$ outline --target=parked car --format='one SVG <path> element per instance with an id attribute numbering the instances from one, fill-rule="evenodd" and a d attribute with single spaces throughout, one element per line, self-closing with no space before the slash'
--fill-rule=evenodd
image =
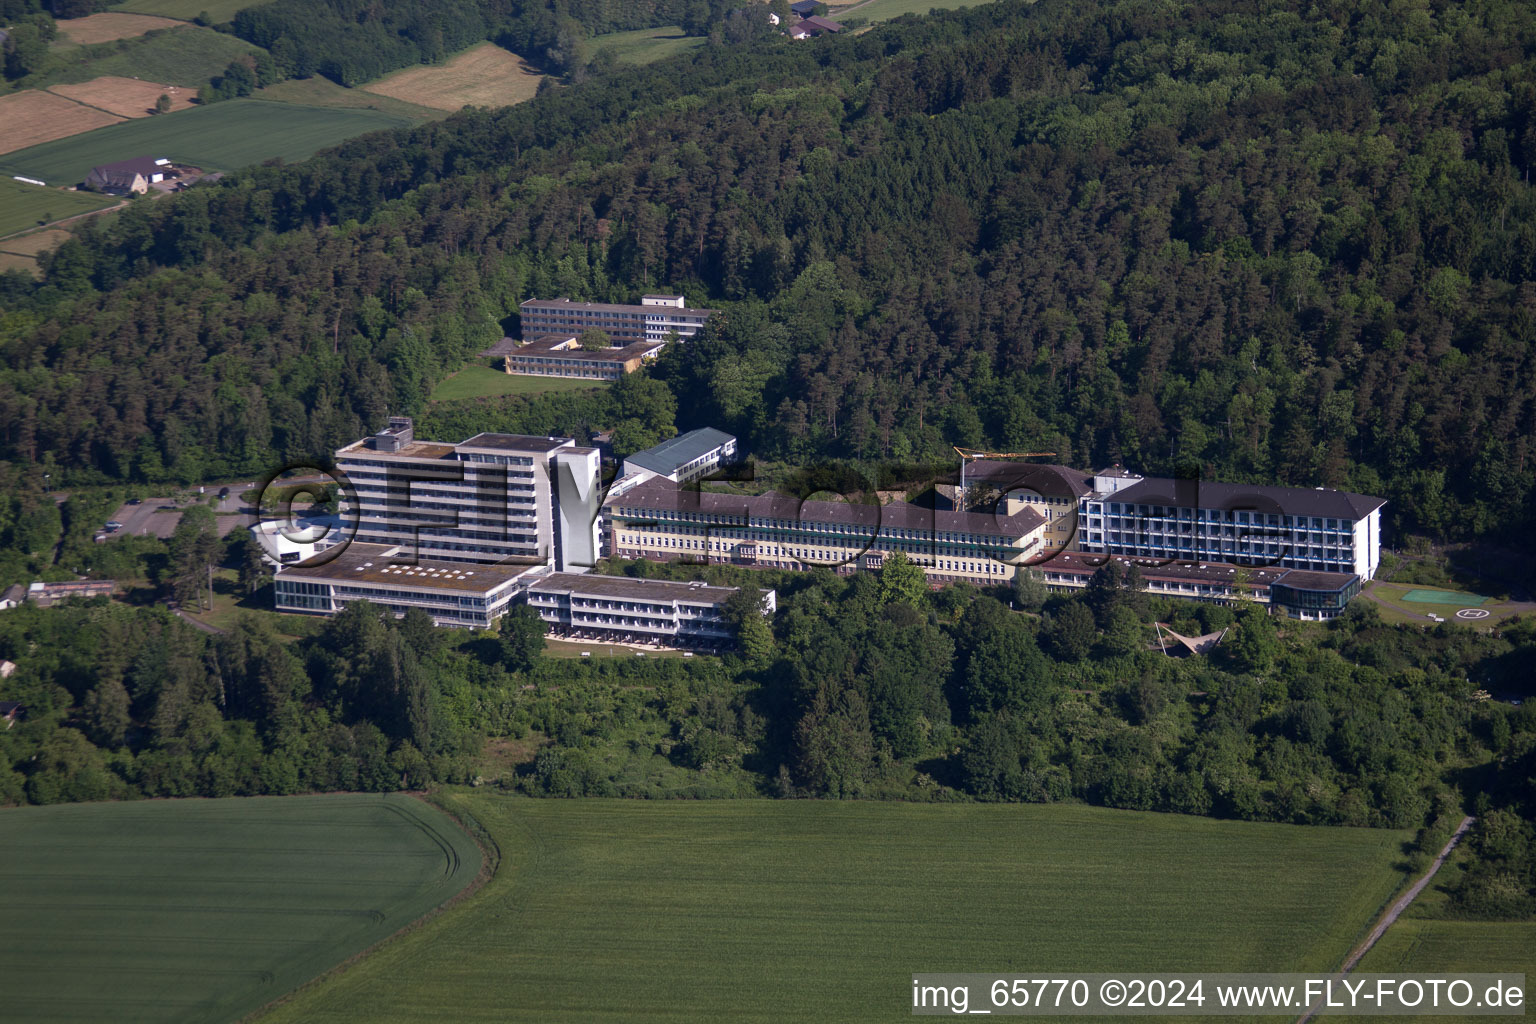
<path id="1" fill-rule="evenodd" d="M 143 499 L 135 497 L 133 498 L 129 498 L 126 503 L 127 505 L 134 506 L 141 504 Z"/>
<path id="2" fill-rule="evenodd" d="M 227 499 L 231 493 L 230 488 L 224 486 L 218 493 L 218 498 L 221 500 Z"/>
<path id="3" fill-rule="evenodd" d="M 123 528 L 123 523 L 116 521 L 109 521 L 104 524 L 104 526 L 107 532 L 115 532 Z"/>

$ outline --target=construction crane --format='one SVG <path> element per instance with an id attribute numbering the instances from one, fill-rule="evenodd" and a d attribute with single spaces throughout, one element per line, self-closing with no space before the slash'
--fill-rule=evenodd
<path id="1" fill-rule="evenodd" d="M 1052 452 L 992 452 L 957 446 L 952 446 L 953 450 L 962 458 L 962 465 L 960 479 L 960 486 L 962 493 L 966 487 L 965 474 L 965 469 L 971 460 L 994 459 L 999 460 L 1044 457 L 1053 457 L 1058 453 Z"/>

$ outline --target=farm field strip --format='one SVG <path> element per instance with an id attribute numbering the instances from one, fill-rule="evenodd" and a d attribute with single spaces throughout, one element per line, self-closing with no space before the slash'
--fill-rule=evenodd
<path id="1" fill-rule="evenodd" d="M 196 90 L 117 76 L 104 76 L 87 82 L 51 86 L 49 92 L 89 106 L 126 118 L 156 116 L 155 104 L 161 95 L 167 96 L 171 105 L 167 113 L 193 108 Z"/>
<path id="2" fill-rule="evenodd" d="M 491 832 L 503 855 L 497 877 L 458 907 L 272 1011 L 271 1021 L 405 1021 L 432 1017 L 507 1021 L 888 1020 L 908 1013 L 907 976 L 914 971 L 1043 970 L 1319 970 L 1337 965 L 1403 880 L 1394 866 L 1408 833 L 1228 822 L 1060 805 L 927 805 L 822 801 L 657 802 L 528 800 L 479 791 L 448 795 Z"/>
<path id="3" fill-rule="evenodd" d="M 60 20 L 57 24 L 59 34 L 71 44 L 88 45 L 136 37 L 153 30 L 178 27 L 180 22 L 164 18 L 135 13 L 109 11 L 96 13 L 81 18 Z"/>
<path id="4" fill-rule="evenodd" d="M 41 224 L 107 208 L 121 201 L 114 197 L 30 185 L 12 180 L 8 175 L 0 179 L 0 239 L 36 227 Z M 0 248 L 30 256 L 41 249 L 28 249 L 30 236 L 0 242 Z"/>
<path id="5" fill-rule="evenodd" d="M 44 91 L 26 90 L 0 98 L 0 123 L 5 124 L 5 131 L 0 134 L 0 155 L 89 131 L 96 128 L 122 123 L 120 117 L 84 105 L 71 99 Z"/>
<path id="6" fill-rule="evenodd" d="M 190 21 L 202 14 L 206 14 L 211 24 L 220 24 L 231 21 L 240 10 L 264 5 L 272 0 L 125 0 L 113 6 L 113 10 L 154 15 L 186 21 Z"/>
<path id="7" fill-rule="evenodd" d="M 62 183 L 82 181 L 92 166 L 131 156 L 151 155 L 208 170 L 232 170 L 271 158 L 299 160 L 354 136 L 409 123 L 402 118 L 372 110 L 341 110 L 241 98 L 172 114 L 119 123 L 101 130 L 36 146 L 0 157 L 0 171 Z"/>
<path id="8" fill-rule="evenodd" d="M 0 934 L 0 962 L 7 964 L 5 1010 L 19 1018 L 206 1021 L 237 1019 L 366 948 L 446 900 L 473 879 L 481 864 L 478 849 L 450 820 L 431 807 L 405 796 L 344 795 L 66 805 L 0 810 L 0 874 L 10 882 L 6 927 Z"/>
<path id="9" fill-rule="evenodd" d="M 360 87 L 364 91 L 439 110 L 453 111 L 469 105 L 498 106 L 515 104 L 532 98 L 544 76 L 518 56 L 488 41 L 470 48 L 452 57 L 441 66 L 412 68 L 396 72 Z"/>
<path id="10" fill-rule="evenodd" d="M 705 40 L 701 37 L 685 36 L 680 26 L 661 27 L 611 33 L 595 36 L 590 41 L 593 52 L 604 49 L 611 50 L 618 62 L 632 64 L 646 64 L 669 57 L 703 44 Z"/>

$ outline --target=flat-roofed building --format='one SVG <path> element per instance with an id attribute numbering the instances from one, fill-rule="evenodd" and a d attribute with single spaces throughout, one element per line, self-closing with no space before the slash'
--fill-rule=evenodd
<path id="1" fill-rule="evenodd" d="M 655 359 L 664 346 L 664 341 L 644 341 L 603 349 L 587 350 L 582 348 L 578 337 L 573 334 L 551 334 L 535 338 L 506 352 L 503 365 L 506 373 L 511 374 L 612 381 L 637 370 L 646 362 Z"/>
<path id="2" fill-rule="evenodd" d="M 596 574 L 553 573 L 529 578 L 525 599 L 557 636 L 627 643 L 654 643 L 668 646 L 706 647 L 730 645 L 735 640 L 735 630 L 724 614 L 725 604 L 740 588 L 712 586 L 704 583 L 646 580 Z M 776 593 L 769 589 L 764 596 L 763 614 L 771 614 L 776 608 Z"/>
<path id="3" fill-rule="evenodd" d="M 1111 560 L 1123 568 L 1137 567 L 1146 593 L 1227 605 L 1251 603 L 1300 619 L 1327 619 L 1335 617 L 1361 589 L 1360 577 L 1351 573 L 1330 573 L 1275 567 L 1252 567 L 1222 563 L 1166 563 L 1158 559 L 1070 552 L 1062 552 L 1032 568 L 1041 573 L 1048 588 L 1063 590 L 1084 589 L 1095 573 Z"/>
<path id="4" fill-rule="evenodd" d="M 355 542 L 395 546 L 424 559 L 551 566 L 560 570 L 590 568 L 598 557 L 601 486 L 598 450 L 577 445 L 569 438 L 483 433 L 454 444 L 415 440 L 411 419 L 395 416 L 385 430 L 336 451 L 336 464 L 353 488 L 356 503 L 343 503 L 344 532 Z"/>
<path id="5" fill-rule="evenodd" d="M 1371 579 L 1379 566 L 1381 512 L 1385 499 L 1330 489 L 1220 483 L 1194 479 L 1143 478 L 1116 468 L 1095 474 L 1094 491 L 1080 502 L 1077 549 L 1192 562 L 1237 563 L 1356 575 L 1363 580 Z"/>
<path id="6" fill-rule="evenodd" d="M 595 329 L 605 331 L 616 345 L 625 346 L 638 342 L 665 342 L 673 331 L 682 339 L 690 338 L 702 328 L 714 310 L 687 307 L 683 295 L 645 295 L 640 305 L 578 302 L 565 298 L 527 300 L 520 304 L 522 335 L 526 340 L 552 334 L 579 334 Z"/>
<path id="7" fill-rule="evenodd" d="M 352 542 L 336 554 L 324 553 L 301 564 L 282 567 L 275 576 L 275 606 L 278 611 L 326 615 L 336 614 L 348 604 L 362 599 L 387 609 L 400 618 L 412 607 L 430 613 L 436 625 L 469 628 L 490 628 L 522 590 L 521 578 L 536 570 L 522 565 L 487 565 L 412 558 L 398 562 L 400 547 Z"/>
<path id="8" fill-rule="evenodd" d="M 681 487 L 656 477 L 609 498 L 605 505 L 610 551 L 614 556 L 788 569 L 831 568 L 840 573 L 880 569 L 886 557 L 899 551 L 923 569 L 931 586 L 960 582 L 990 586 L 1010 582 L 1018 566 L 1043 553 L 1045 519 L 1027 507 L 1012 516 L 931 510 L 903 502 L 882 505 L 802 500 L 775 492 L 759 496 L 722 494 Z"/>
<path id="9" fill-rule="evenodd" d="M 113 580 L 80 579 L 60 582 L 33 582 L 28 587 L 26 600 L 41 607 L 48 607 L 72 598 L 80 598 L 84 599 L 102 596 L 110 596 L 115 592 L 116 584 Z"/>

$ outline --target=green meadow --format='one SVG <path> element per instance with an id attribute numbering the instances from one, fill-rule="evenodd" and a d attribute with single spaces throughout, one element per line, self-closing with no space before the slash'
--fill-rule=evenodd
<path id="1" fill-rule="evenodd" d="M 381 940 L 446 901 L 472 881 L 482 865 L 478 848 L 456 824 L 436 809 L 407 796 L 338 795 L 64 805 L 0 810 L 0 876 L 8 883 L 0 939 L 0 1016 L 7 1020 L 209 1022 L 237 1020 Z"/>
<path id="2" fill-rule="evenodd" d="M 449 805 L 473 815 L 499 846 L 500 867 L 492 881 L 456 907 L 276 1009 L 267 1019 L 286 1022 L 497 1021 L 890 1021 L 908 1016 L 910 974 L 916 971 L 1313 970 L 1335 967 L 1403 881 L 1398 865 L 1408 833 L 1229 822 L 1071 806 L 914 804 L 817 801 L 542 801 L 467 790 L 446 795 Z"/>

